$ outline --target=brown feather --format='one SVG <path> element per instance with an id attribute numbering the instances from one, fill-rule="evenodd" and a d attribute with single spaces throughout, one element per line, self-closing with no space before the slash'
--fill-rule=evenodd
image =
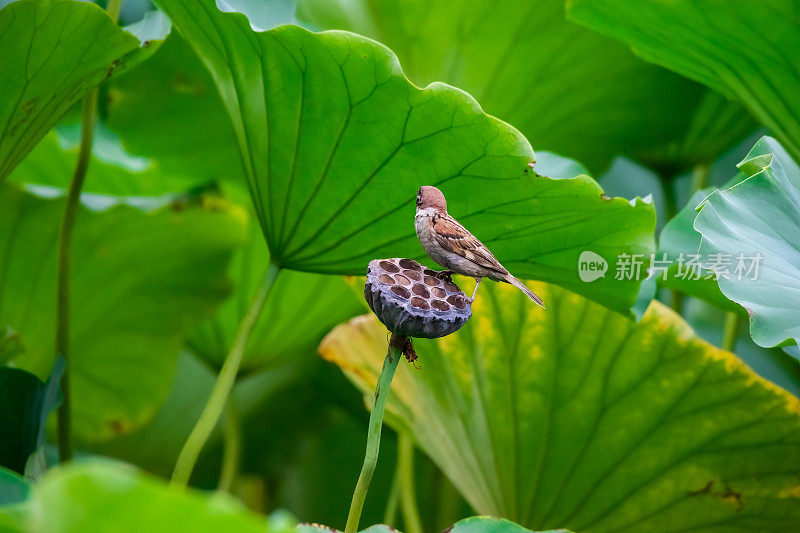
<path id="1" fill-rule="evenodd" d="M 485 268 L 495 271 L 499 274 L 504 275 L 509 273 L 486 247 L 483 243 L 474 236 L 451 216 L 446 214 L 438 214 L 433 217 L 433 232 L 438 243 L 445 249 L 462 256 Z"/>

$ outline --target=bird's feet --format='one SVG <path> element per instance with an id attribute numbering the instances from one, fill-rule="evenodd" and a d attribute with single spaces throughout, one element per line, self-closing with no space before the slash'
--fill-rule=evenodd
<path id="1" fill-rule="evenodd" d="M 476 298 L 477 291 L 480 284 L 483 278 L 476 278 L 476 284 L 472 295 L 469 299 L 468 297 L 467 299 L 471 305 L 472 304 Z"/>
<path id="2" fill-rule="evenodd" d="M 435 275 L 436 275 L 436 277 L 442 280 L 452 282 L 452 278 L 450 277 L 455 273 L 449 270 L 445 270 L 443 271 L 437 271 Z"/>

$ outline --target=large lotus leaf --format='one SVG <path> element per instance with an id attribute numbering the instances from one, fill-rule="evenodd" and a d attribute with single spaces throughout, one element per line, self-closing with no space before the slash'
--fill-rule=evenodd
<path id="1" fill-rule="evenodd" d="M 260 533 L 292 533 L 296 529 L 285 520 L 279 525 L 246 509 L 242 504 L 224 493 L 203 493 L 178 487 L 171 487 L 164 481 L 143 473 L 128 464 L 96 459 L 79 462 L 51 470 L 43 481 L 35 487 L 27 519 L 27 530 L 54 533 L 158 532 L 190 531 L 197 532 L 210 532 L 228 531 Z"/>
<path id="2" fill-rule="evenodd" d="M 439 82 L 418 90 L 404 76 L 392 52 L 377 43 L 347 32 L 312 33 L 292 25 L 255 33 L 244 15 L 220 12 L 212 1 L 162 0 L 161 5 L 210 69 L 233 122 L 253 200 L 274 262 L 291 269 L 328 273 L 363 274 L 364 265 L 375 256 L 423 257 L 412 224 L 417 187 L 424 184 L 441 186 L 451 203 L 451 212 L 471 228 L 517 276 L 542 278 L 568 286 L 623 312 L 631 305 L 638 290 L 638 281 L 616 281 L 608 277 L 591 284 L 582 284 L 577 277 L 577 259 L 585 248 L 609 256 L 651 249 L 654 210 L 648 205 L 601 197 L 602 191 L 589 176 L 553 180 L 528 172 L 534 154 L 525 138 L 511 127 L 485 114 L 469 95 Z"/>
<path id="3" fill-rule="evenodd" d="M 114 79 L 110 84 L 107 103 L 108 125 L 120 138 L 128 151 L 151 158 L 171 174 L 182 174 L 190 171 L 193 176 L 206 179 L 233 178 L 240 179 L 244 172 L 230 121 L 210 75 L 195 53 L 178 33 L 174 31 L 147 64 Z M 539 151 L 537 155 L 536 169 L 538 173 L 553 177 L 573 177 L 587 171 L 575 161 Z M 276 7 L 275 2 L 240 0 L 226 4 L 247 7 L 249 19 L 254 26 L 272 28 L 276 21 L 270 15 Z M 277 8 L 282 11 L 278 19 L 288 21 L 288 6 L 281 4 Z M 145 112 L 149 119 L 145 122 L 138 120 Z M 157 136 L 152 135 L 153 130 L 167 133 Z"/>
<path id="4" fill-rule="evenodd" d="M 23 370 L 6 366 L 0 367 L 0 466 L 31 476 L 40 474 L 44 468 L 43 447 L 46 441 L 45 426 L 48 415 L 61 403 L 60 381 L 64 371 L 65 363 L 63 358 L 58 358 L 51 374 L 46 382 L 40 381 L 37 376 Z"/>
<path id="5" fill-rule="evenodd" d="M 658 250 L 655 257 L 659 261 L 665 259 L 670 264 L 666 277 L 662 275 L 662 270 L 658 272 L 658 284 L 663 287 L 674 289 L 703 300 L 719 308 L 745 315 L 746 311 L 741 306 L 730 300 L 720 291 L 712 271 L 705 267 L 712 265 L 707 258 L 700 258 L 701 235 L 693 227 L 698 208 L 710 194 L 718 188 L 729 189 L 748 177 L 736 168 L 760 137 L 753 136 L 738 147 L 716 161 L 708 170 L 708 181 L 711 186 L 695 191 L 687 188 L 685 201 L 679 190 L 677 198 L 678 203 L 683 206 L 678 213 L 666 222 L 658 237 Z M 640 189 L 630 188 L 608 188 L 617 194 L 629 195 Z M 723 271 L 733 271 L 735 267 L 735 257 L 730 257 L 730 264 L 719 264 Z M 716 339 L 711 343 L 718 343 L 720 339 Z M 602 179 L 600 184 L 607 185 Z"/>
<path id="6" fill-rule="evenodd" d="M 107 78 L 119 59 L 139 46 L 139 41 L 119 28 L 102 9 L 92 3 L 67 0 L 21 0 L 11 3 L 0 10 L 0 98 L 0 183 L 70 107 L 91 88 Z"/>
<path id="7" fill-rule="evenodd" d="M 483 516 L 477 516 L 463 519 L 452 526 L 448 533 L 534 533 L 530 530 L 525 528 L 506 519 Z M 559 530 L 551 530 L 543 533 L 566 533 L 566 530 L 561 529 Z"/>
<path id="8" fill-rule="evenodd" d="M 699 298 L 725 310 L 736 312 L 743 312 L 742 308 L 724 296 L 720 290 L 712 272 L 704 268 L 700 252 L 701 235 L 694 229 L 693 224 L 697 214 L 696 209 L 714 189 L 708 188 L 694 193 L 685 206 L 671 219 L 665 225 L 659 236 L 658 251 L 655 257 L 660 261 L 667 261 L 668 267 L 666 273 L 662 271 L 654 272 L 659 285 L 680 291 L 686 294 Z"/>
<path id="9" fill-rule="evenodd" d="M 297 525 L 297 533 L 340 533 L 342 532 L 325 525 L 310 523 L 303 523 Z M 360 531 L 360 533 L 402 533 L 397 530 L 387 525 L 380 524 L 371 526 Z"/>
<path id="10" fill-rule="evenodd" d="M 155 49 L 158 49 L 171 32 L 171 22 L 167 16 L 160 10 L 145 10 L 137 21 L 123 27 L 124 30 L 134 35 L 141 42 L 143 47 L 148 47 L 155 42 L 156 46 Z M 147 54 L 135 54 L 144 56 L 141 60 L 137 57 L 137 64 L 143 60 L 149 58 L 152 52 Z"/>
<path id="11" fill-rule="evenodd" d="M 232 126 L 210 74 L 194 52 L 179 33 L 173 32 L 153 56 L 144 64 L 112 80 L 107 93 L 107 125 L 119 135 L 124 145 L 130 152 L 152 158 L 170 174 L 188 174 L 206 179 L 232 178 L 240 180 L 244 172 Z M 270 28 L 280 24 L 294 22 L 294 0 L 258 1 L 252 5 L 254 23 L 263 28 Z M 227 0 L 223 5 L 237 7 L 247 0 Z M 146 121 L 140 120 L 143 115 L 148 116 Z"/>
<path id="12" fill-rule="evenodd" d="M 733 264 L 727 277 L 720 276 L 718 280 L 719 288 L 726 297 L 745 308 L 750 316 L 750 330 L 754 341 L 761 346 L 774 346 L 785 342 L 796 343 L 800 340 L 800 168 L 777 141 L 769 137 L 762 137 L 738 167 L 746 179 L 729 188 L 719 190 L 710 195 L 702 205 L 694 221 L 694 229 L 702 235 L 700 253 L 704 258 L 716 254 L 724 254 L 730 257 Z M 745 270 L 737 271 L 740 256 L 744 258 Z"/>
<path id="13" fill-rule="evenodd" d="M 137 68 L 128 71 L 111 81 L 107 95 L 107 123 L 109 128 L 119 134 L 125 148 L 132 153 L 152 158 L 169 174 L 188 174 L 206 179 L 233 178 L 240 179 L 244 172 L 232 126 L 210 74 L 178 32 L 173 32 L 151 58 Z"/>
<path id="14" fill-rule="evenodd" d="M 709 0 L 679 0 L 642 2 L 638 0 L 568 0 L 568 15 L 574 20 L 628 44 L 643 58 L 671 69 L 741 101 L 760 121 L 772 131 L 796 159 L 800 159 L 800 77 L 800 30 L 798 6 L 794 0 L 773 0 L 756 4 L 740 0 L 721 2 Z"/>
<path id="15" fill-rule="evenodd" d="M 363 311 L 362 302 L 340 276 L 323 275 L 284 270 L 279 276 L 250 336 L 240 371 L 244 373 L 286 363 L 288 359 L 311 354 L 325 333 L 337 324 Z M 260 230 L 252 226 L 248 243 L 236 252 L 230 268 L 230 275 L 234 282 L 234 294 L 220 308 L 212 319 L 196 327 L 187 340 L 188 346 L 194 353 L 217 368 L 221 367 L 232 345 L 240 324 L 269 264 L 269 253 Z"/>
<path id="16" fill-rule="evenodd" d="M 565 527 L 575 531 L 727 531 L 735 529 L 784 531 L 795 527 L 800 516 L 800 400 L 756 375 L 733 355 L 700 340 L 676 314 L 656 301 L 638 324 L 568 291 L 539 283 L 534 288 L 551 305 L 543 312 L 510 287 L 495 285 L 483 288 L 473 307 L 473 319 L 457 333 L 436 341 L 415 340 L 421 370 L 403 364 L 397 371 L 389 398 L 390 422 L 407 429 L 478 512 L 507 517 L 529 528 Z M 386 332 L 374 316 L 364 316 L 336 328 L 320 345 L 322 356 L 337 363 L 362 391 L 372 395 L 386 347 Z"/>
<path id="17" fill-rule="evenodd" d="M 122 205 L 103 212 L 79 211 L 73 236 L 70 373 L 73 393 L 74 431 L 80 439 L 100 439 L 127 432 L 146 421 L 166 397 L 179 348 L 189 328 L 209 316 L 231 291 L 226 271 L 231 252 L 243 240 L 243 212 L 219 200 L 209 200 L 192 204 L 176 204 L 148 213 Z M 13 330 L 18 338 L 13 363 L 40 376 L 48 375 L 54 359 L 56 240 L 64 199 L 45 199 L 6 185 L 0 192 L 0 328 Z"/>
<path id="18" fill-rule="evenodd" d="M 0 510 L 5 506 L 15 504 L 26 500 L 29 496 L 31 489 L 31 483 L 14 471 L 0 466 Z M 5 525 L 0 517 L 0 528 Z"/>
<path id="19" fill-rule="evenodd" d="M 511 1 L 471 0 L 454 3 L 444 0 L 417 2 L 410 0 L 300 0 L 298 17 L 322 28 L 349 30 L 378 40 L 396 52 L 409 78 L 416 83 L 444 81 L 472 93 L 487 112 L 519 128 L 537 148 L 573 156 L 598 173 L 618 154 L 628 154 L 669 174 L 698 162 L 707 161 L 754 128 L 754 123 L 739 104 L 732 103 L 691 81 L 638 59 L 623 45 L 565 20 L 563 0 Z"/>
<path id="20" fill-rule="evenodd" d="M 179 33 L 173 32 L 152 58 L 140 67 L 115 78 L 111 83 L 107 95 L 107 126 L 118 135 L 127 151 L 151 158 L 157 166 L 171 175 L 191 174 L 196 180 L 240 179 L 244 172 L 230 120 L 208 71 Z M 586 173 L 586 169 L 573 160 L 540 151 L 537 155 L 536 171 L 551 177 L 567 178 Z M 246 4 L 253 10 L 249 19 L 262 25 L 272 3 L 248 3 L 243 1 L 236 4 Z M 144 113 L 149 119 L 145 122 L 139 120 Z M 153 136 L 154 130 L 162 133 Z"/>
<path id="21" fill-rule="evenodd" d="M 476 516 L 461 520 L 446 530 L 449 533 L 533 533 L 532 531 L 510 521 L 502 518 L 489 517 L 483 516 Z M 335 531 L 331 528 L 323 525 L 315 524 L 300 524 L 297 529 L 298 533 L 330 532 Z M 374 525 L 362 531 L 362 533 L 398 533 L 397 529 L 384 525 Z M 562 532 L 566 533 L 566 530 L 551 530 L 543 533 L 558 533 Z"/>
<path id="22" fill-rule="evenodd" d="M 116 164 L 104 161 L 97 157 L 93 157 L 90 162 L 82 192 L 106 195 L 138 197 L 143 196 L 156 196 L 185 191 L 197 185 L 197 180 L 184 175 L 167 174 L 163 169 L 153 165 L 141 171 L 133 171 Z M 48 186 L 66 189 L 74 171 L 78 155 L 78 149 L 65 149 L 60 145 L 56 131 L 50 131 L 20 163 L 8 177 L 8 182 Z"/>

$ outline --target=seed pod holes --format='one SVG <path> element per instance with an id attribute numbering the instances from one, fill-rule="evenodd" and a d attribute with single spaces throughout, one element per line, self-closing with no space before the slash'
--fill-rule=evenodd
<path id="1" fill-rule="evenodd" d="M 407 258 L 377 259 L 369 263 L 365 288 L 365 297 L 370 307 L 386 327 L 395 334 L 411 337 L 438 338 L 454 332 L 464 325 L 471 315 L 471 303 L 465 294 L 447 277 L 438 272 L 427 269 L 415 261 Z"/>

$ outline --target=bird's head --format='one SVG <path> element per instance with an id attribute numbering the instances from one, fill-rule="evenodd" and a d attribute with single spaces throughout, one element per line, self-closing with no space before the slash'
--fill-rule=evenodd
<path id="1" fill-rule="evenodd" d="M 447 206 L 445 198 L 441 191 L 437 188 L 432 186 L 421 186 L 418 192 L 417 199 L 417 209 L 419 210 L 432 209 L 438 212 L 446 213 L 447 209 Z"/>

